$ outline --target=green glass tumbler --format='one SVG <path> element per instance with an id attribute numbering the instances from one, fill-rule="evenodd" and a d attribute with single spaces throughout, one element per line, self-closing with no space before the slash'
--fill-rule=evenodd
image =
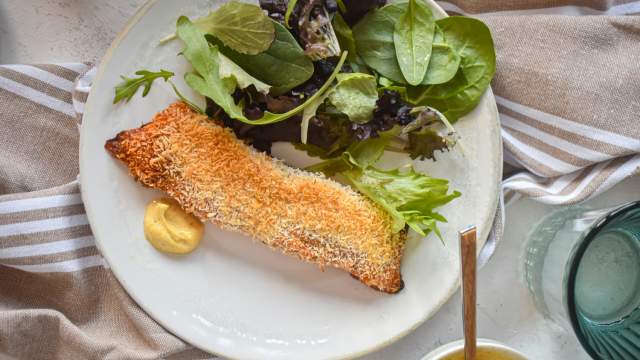
<path id="1" fill-rule="evenodd" d="M 546 316 L 575 334 L 588 354 L 594 359 L 631 360 L 640 359 L 640 201 L 617 207 L 597 210 L 576 206 L 568 207 L 555 211 L 544 218 L 534 227 L 525 245 L 523 265 L 525 281 L 539 310 Z"/>

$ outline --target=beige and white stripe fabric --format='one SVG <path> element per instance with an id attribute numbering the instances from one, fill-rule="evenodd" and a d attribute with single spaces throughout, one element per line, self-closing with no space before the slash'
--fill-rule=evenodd
<path id="1" fill-rule="evenodd" d="M 637 173 L 640 163 L 640 60 L 640 1 L 591 0 L 587 1 L 552 0 L 504 1 L 496 2 L 454 0 L 440 3 L 446 10 L 480 18 L 491 28 L 495 41 L 497 57 L 497 75 L 492 83 L 500 115 L 507 173 L 503 185 L 506 206 L 523 195 L 548 204 L 568 204 L 577 203 L 602 193 L 624 179 Z"/>
<path id="2" fill-rule="evenodd" d="M 146 315 L 129 297 L 116 280 L 96 248 L 82 203 L 76 178 L 78 171 L 78 125 L 91 84 L 92 70 L 89 64 L 57 64 L 53 65 L 0 65 L 0 258 L 0 356 L 22 359 L 200 359 L 212 357 L 191 347 L 167 332 Z M 507 204 L 522 195 L 551 204 L 575 203 L 601 193 L 623 179 L 636 173 L 640 161 L 640 17 L 631 15 L 640 12 L 640 1 L 513 0 L 509 1 L 452 0 L 440 3 L 448 11 L 479 17 L 491 27 L 496 46 L 498 69 L 493 85 L 501 117 L 507 174 L 503 184 Z M 494 230 L 495 240 L 500 237 L 502 219 L 499 215 Z"/>
<path id="3" fill-rule="evenodd" d="M 0 65 L 0 172 L 0 358 L 39 359 L 206 359 L 213 357 L 193 348 L 167 332 L 146 315 L 129 297 L 116 280 L 96 247 L 83 205 L 77 181 L 78 135 L 77 121 L 80 117 L 89 89 L 93 70 L 86 64 L 58 64 L 54 65 Z"/>

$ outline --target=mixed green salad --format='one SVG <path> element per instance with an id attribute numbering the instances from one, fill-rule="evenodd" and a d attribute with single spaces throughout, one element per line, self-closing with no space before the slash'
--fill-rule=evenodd
<path id="1" fill-rule="evenodd" d="M 447 180 L 433 178 L 412 168 L 382 169 L 375 165 L 385 151 L 404 153 L 413 159 L 436 159 L 436 152 L 449 150 L 456 145 L 458 137 L 452 124 L 475 108 L 489 85 L 495 71 L 495 54 L 490 31 L 480 20 L 464 17 L 449 17 L 436 20 L 429 6 L 423 0 L 393 1 L 388 4 L 384 0 L 261 0 L 259 6 L 235 1 L 225 3 L 207 16 L 192 20 L 184 16 L 178 19 L 175 33 L 161 40 L 161 44 L 172 41 L 183 41 L 184 49 L 180 54 L 192 65 L 193 71 L 184 75 L 186 84 L 207 101 L 186 99 L 171 82 L 177 95 L 191 107 L 232 129 L 236 135 L 259 150 L 270 153 L 273 142 L 289 142 L 320 161 L 307 169 L 340 178 L 381 206 L 393 217 L 396 232 L 408 227 L 423 235 L 432 231 L 440 236 L 436 223 L 447 220 L 434 210 L 461 195 L 457 191 L 450 192 Z M 172 82 L 173 72 L 140 70 L 117 86 L 114 102 L 129 101 L 141 86 L 145 97 L 156 78 Z"/>

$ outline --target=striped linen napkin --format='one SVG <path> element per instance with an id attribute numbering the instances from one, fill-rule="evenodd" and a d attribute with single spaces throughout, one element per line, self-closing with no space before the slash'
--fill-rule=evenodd
<path id="1" fill-rule="evenodd" d="M 77 154 L 78 139 L 77 128 L 91 83 L 92 73 L 88 64 L 60 64 L 56 65 L 0 65 L 0 219 L 0 354 L 23 359 L 201 359 L 211 357 L 191 347 L 167 332 L 147 316 L 129 297 L 116 280 L 96 248 L 79 193 Z M 546 203 L 561 204 L 578 202 L 600 193 L 637 171 L 640 160 L 640 86 L 640 17 L 626 15 L 640 12 L 640 2 L 593 0 L 579 2 L 558 0 L 489 1 L 458 0 L 439 3 L 449 12 L 479 17 L 492 28 L 498 59 L 498 71 L 493 85 L 501 116 L 507 176 L 503 183 L 507 204 L 520 196 L 527 196 Z M 490 252 L 501 233 L 501 219 L 498 215 Z"/>

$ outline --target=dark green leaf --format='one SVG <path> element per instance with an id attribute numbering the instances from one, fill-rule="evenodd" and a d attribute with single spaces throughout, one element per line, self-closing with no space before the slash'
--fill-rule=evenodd
<path id="1" fill-rule="evenodd" d="M 398 83 L 407 83 L 398 64 L 394 42 L 394 30 L 395 24 L 398 20 L 405 12 L 407 5 L 406 3 L 397 4 L 393 3 L 381 8 L 369 11 L 366 16 L 359 21 L 353 28 L 353 32 L 358 53 L 366 64 L 382 75 Z"/>
<path id="2" fill-rule="evenodd" d="M 443 30 L 438 26 L 436 20 L 435 32 L 433 42 L 431 58 L 429 64 L 426 75 L 422 82 L 423 85 L 427 85 L 444 83 L 450 80 L 455 76 L 460 64 L 460 57 L 456 51 L 449 45 L 445 42 Z"/>
<path id="3" fill-rule="evenodd" d="M 219 75 L 221 79 L 225 80 L 228 79 L 233 79 L 239 89 L 245 89 L 253 85 L 257 91 L 267 95 L 271 87 L 252 76 L 245 71 L 222 53 L 218 52 Z"/>
<path id="4" fill-rule="evenodd" d="M 432 50 L 432 43 L 434 35 L 435 23 L 431 11 L 424 1 L 410 0 L 404 13 L 395 24 L 393 36 L 397 60 L 403 75 L 409 84 L 413 85 L 417 85 L 422 82 L 426 75 Z"/>
<path id="5" fill-rule="evenodd" d="M 480 20 L 464 17 L 451 17 L 438 20 L 437 24 L 443 31 L 445 41 L 461 56 L 460 67 L 455 76 L 449 81 L 443 84 L 417 87 L 409 90 L 409 99 L 415 104 L 431 106 L 441 111 L 449 120 L 453 122 L 465 115 L 476 107 L 485 91 L 489 86 L 495 72 L 495 53 L 492 39 L 489 29 Z"/>
<path id="6" fill-rule="evenodd" d="M 157 78 L 162 78 L 166 81 L 174 75 L 174 73 L 166 70 L 161 70 L 157 72 L 153 72 L 146 70 L 139 70 L 134 74 L 139 76 L 135 78 L 128 78 L 122 75 L 121 77 L 123 81 L 115 87 L 115 95 L 113 103 L 115 104 L 123 100 L 128 102 L 135 94 L 140 87 L 144 86 L 143 94 L 142 95 L 144 98 L 149 92 L 152 84 Z"/>
<path id="7" fill-rule="evenodd" d="M 348 60 L 351 62 L 357 62 L 357 56 L 356 45 L 352 30 L 339 13 L 336 13 L 332 21 L 333 27 L 337 37 L 339 43 L 341 48 L 349 51 L 349 56 Z"/>
<path id="8" fill-rule="evenodd" d="M 423 85 L 436 84 L 444 83 L 450 80 L 455 76 L 460 64 L 460 57 L 455 50 L 447 44 L 441 43 L 433 43 L 432 52 L 428 68 L 425 77 L 422 82 Z"/>
<path id="9" fill-rule="evenodd" d="M 303 50 L 288 30 L 280 24 L 274 21 L 276 36 L 270 48 L 260 54 L 254 55 L 248 55 L 239 53 L 225 46 L 218 40 L 211 36 L 206 37 L 209 41 L 217 45 L 222 53 L 228 57 L 235 63 L 242 67 L 245 71 L 254 77 L 272 86 L 272 94 L 281 94 L 305 82 L 313 75 L 314 69 L 312 61 L 305 55 Z"/>

